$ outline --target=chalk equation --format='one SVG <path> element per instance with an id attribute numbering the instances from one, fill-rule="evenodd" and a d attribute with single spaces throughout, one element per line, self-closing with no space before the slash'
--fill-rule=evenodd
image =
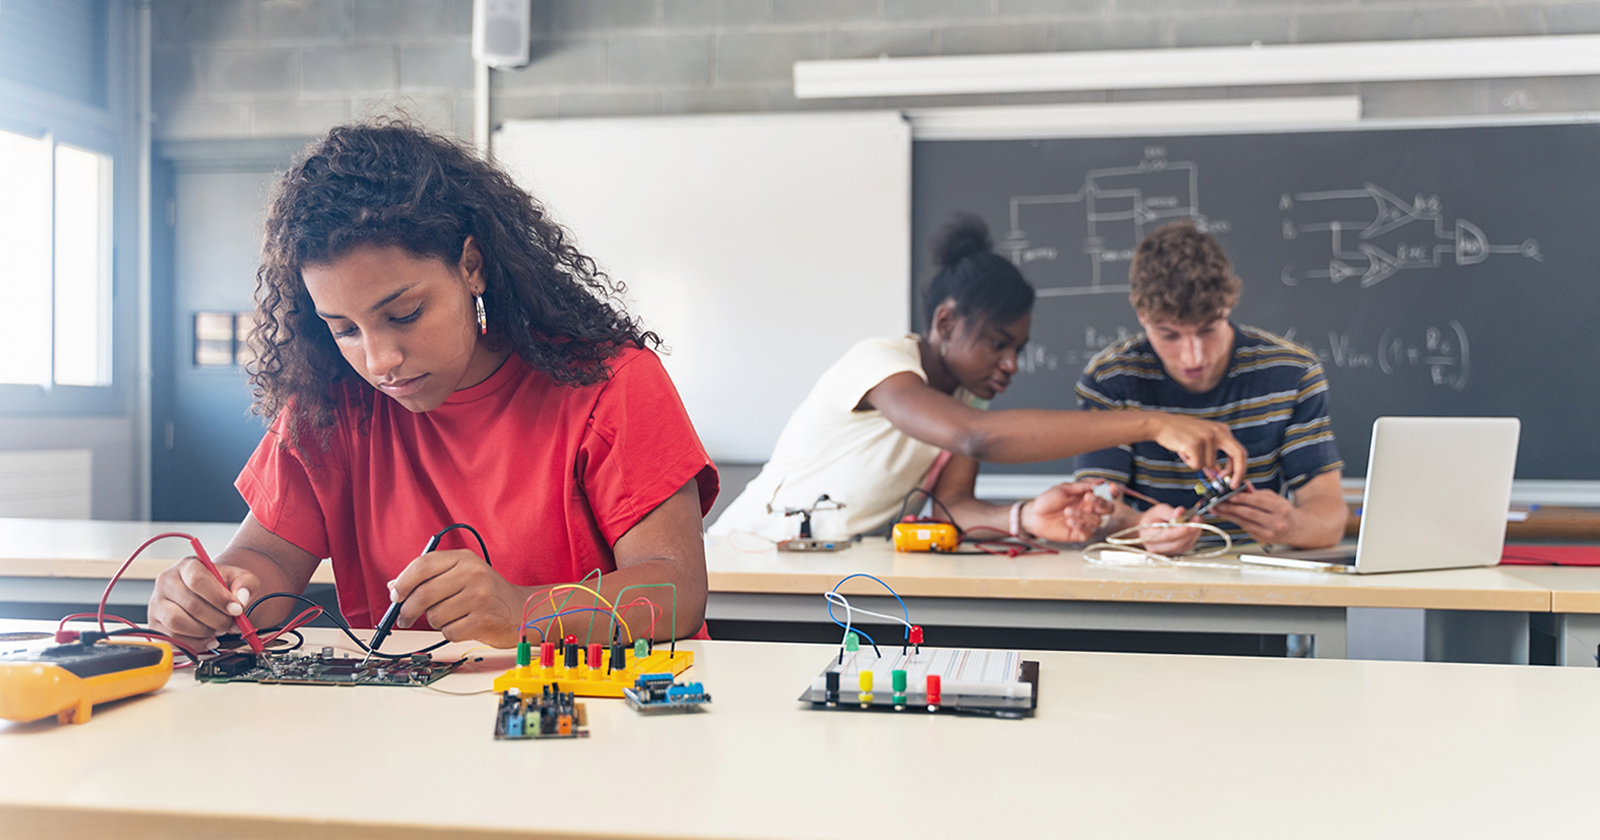
<path id="1" fill-rule="evenodd" d="M 1231 229 L 1227 221 L 1206 218 L 1199 209 L 1198 167 L 1194 162 L 1168 160 L 1163 146 L 1149 146 L 1139 164 L 1087 171 L 1083 186 L 1072 194 L 1011 196 L 1010 201 L 1010 228 L 999 247 L 1031 280 L 1039 297 L 1127 292 L 1126 271 L 1106 267 L 1131 262 L 1133 251 L 1149 229 L 1171 219 L 1191 218 L 1200 229 L 1218 233 Z M 1078 255 L 1087 256 L 1089 272 L 1082 272 Z"/>
<path id="2" fill-rule="evenodd" d="M 1384 330 L 1376 343 L 1358 343 L 1350 333 L 1334 330 L 1318 335 L 1298 335 L 1298 328 L 1291 327 L 1280 334 L 1316 353 L 1326 369 L 1393 376 L 1420 376 L 1419 384 L 1461 391 L 1467 387 L 1470 370 L 1470 345 L 1466 328 L 1453 318 L 1443 324 L 1416 329 L 1389 328 Z M 1076 377 L 1101 350 L 1136 333 L 1138 328 L 1123 326 L 1105 330 L 1089 326 L 1084 328 L 1082 345 L 1063 348 L 1050 347 L 1041 342 L 1030 342 L 1019 358 L 1019 373 L 1025 375 L 1047 374 L 1060 370 Z"/>
<path id="3" fill-rule="evenodd" d="M 1418 195 L 1409 202 L 1376 184 L 1368 183 L 1360 190 L 1337 190 L 1281 194 L 1282 238 L 1293 241 L 1309 233 L 1328 234 L 1329 254 L 1325 267 L 1297 273 L 1293 263 L 1285 265 L 1280 278 L 1285 285 L 1298 285 L 1302 279 L 1328 280 L 1335 284 L 1358 277 L 1360 288 L 1369 288 L 1402 271 L 1437 269 L 1449 261 L 1458 266 L 1476 265 L 1497 254 L 1511 254 L 1538 261 L 1544 261 L 1538 242 L 1530 238 L 1519 244 L 1492 244 L 1479 226 L 1460 218 L 1447 225 L 1439 197 Z M 1295 215 L 1316 216 L 1316 221 L 1297 221 Z"/>

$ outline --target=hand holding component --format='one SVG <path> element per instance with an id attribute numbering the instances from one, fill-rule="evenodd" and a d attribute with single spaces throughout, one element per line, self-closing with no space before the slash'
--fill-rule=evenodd
<path id="1" fill-rule="evenodd" d="M 1297 518 L 1300 512 L 1286 497 L 1269 490 L 1254 491 L 1252 487 L 1252 492 L 1239 493 L 1221 502 L 1214 508 L 1214 514 L 1239 525 L 1254 539 L 1262 544 L 1288 543 L 1297 525 Z"/>
<path id="2" fill-rule="evenodd" d="M 1186 465 L 1194 470 L 1218 466 L 1217 452 L 1225 452 L 1230 486 L 1238 486 L 1243 483 L 1248 454 L 1243 446 L 1233 436 L 1228 426 L 1222 423 L 1173 414 L 1153 413 L 1158 419 L 1158 428 L 1152 438 L 1156 443 L 1177 454 Z"/>
<path id="3" fill-rule="evenodd" d="M 251 593 L 261 591 L 261 583 L 254 573 L 240 567 L 226 564 L 209 568 L 196 556 L 189 556 L 163 571 L 156 580 L 148 614 L 152 628 L 172 636 L 194 650 L 207 650 L 214 647 L 218 636 L 236 629 L 248 640 L 256 639 L 254 629 L 244 614 L 250 603 Z"/>
<path id="4" fill-rule="evenodd" d="M 388 587 L 391 599 L 390 605 L 382 616 L 368 645 L 368 651 L 367 658 L 380 649 L 383 642 L 392 631 L 399 616 L 405 599 L 397 595 L 394 581 L 391 581 Z M 431 536 L 425 545 L 422 554 L 425 556 L 435 550 L 441 538 L 442 531 Z"/>
<path id="5" fill-rule="evenodd" d="M 1199 529 L 1190 527 L 1158 527 L 1163 523 L 1179 523 L 1185 520 L 1185 509 L 1159 503 L 1143 513 L 1138 521 L 1142 528 L 1139 535 L 1143 548 L 1154 553 L 1170 556 L 1184 554 L 1193 549 L 1201 533 Z"/>
<path id="6" fill-rule="evenodd" d="M 519 640 L 523 605 L 532 588 L 514 586 L 471 550 L 458 549 L 429 552 L 411 562 L 391 584 L 392 598 L 399 604 L 398 627 L 410 627 L 423 618 L 450 641 L 474 640 L 497 647 L 507 648 L 515 646 Z"/>

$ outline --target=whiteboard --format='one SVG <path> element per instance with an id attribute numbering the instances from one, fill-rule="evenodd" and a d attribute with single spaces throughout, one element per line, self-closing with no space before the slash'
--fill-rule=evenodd
<path id="1" fill-rule="evenodd" d="M 855 112 L 846 114 L 759 115 L 506 122 L 495 134 L 495 159 L 574 233 L 577 247 L 628 288 L 625 305 L 665 340 L 663 360 L 705 445 L 715 460 L 766 462 L 784 423 L 823 371 L 857 340 L 905 332 L 910 322 L 910 128 L 898 112 Z"/>

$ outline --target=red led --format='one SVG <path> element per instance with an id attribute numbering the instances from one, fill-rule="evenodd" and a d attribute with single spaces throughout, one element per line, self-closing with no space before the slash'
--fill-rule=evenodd
<path id="1" fill-rule="evenodd" d="M 587 653 L 586 664 L 591 668 L 597 668 L 601 667 L 603 646 L 599 643 L 591 643 L 587 649 Z"/>
<path id="2" fill-rule="evenodd" d="M 564 640 L 564 645 L 576 645 L 576 639 L 575 635 L 567 635 Z"/>
<path id="3" fill-rule="evenodd" d="M 555 657 L 555 645 L 550 642 L 542 642 L 540 645 L 540 663 L 541 667 L 548 668 L 554 667 Z"/>
<path id="4" fill-rule="evenodd" d="M 940 704 L 941 700 L 941 678 L 937 675 L 930 675 L 926 676 L 926 688 L 927 702 L 929 706 L 936 706 Z"/>
<path id="5" fill-rule="evenodd" d="M 918 625 L 912 625 L 909 630 L 909 643 L 915 645 L 919 645 L 923 643 L 923 628 Z"/>

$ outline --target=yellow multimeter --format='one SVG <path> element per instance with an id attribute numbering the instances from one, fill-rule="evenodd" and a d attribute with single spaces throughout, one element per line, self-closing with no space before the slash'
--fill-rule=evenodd
<path id="1" fill-rule="evenodd" d="M 77 642 L 0 656 L 0 719 L 22 722 L 32 721 L 55 715 L 60 723 L 83 723 L 89 720 L 93 705 L 158 690 L 168 682 L 173 670 L 173 650 L 165 643 L 123 640 L 88 643 Z"/>
<path id="2" fill-rule="evenodd" d="M 936 552 L 952 552 L 957 550 L 960 540 L 960 534 L 955 525 L 946 522 L 930 521 L 905 521 L 893 524 L 892 537 L 896 551 L 905 552 L 921 551 Z"/>

